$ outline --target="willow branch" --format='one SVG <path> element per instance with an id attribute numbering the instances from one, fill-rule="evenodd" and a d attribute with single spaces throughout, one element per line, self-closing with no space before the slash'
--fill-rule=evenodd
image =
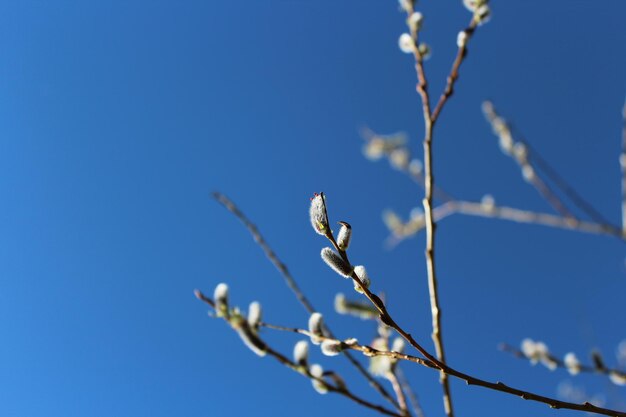
<path id="1" fill-rule="evenodd" d="M 620 158 L 620 165 L 622 177 L 622 234 L 626 237 L 626 102 L 625 102 L 622 115 L 623 115 L 622 140 L 622 146 Z"/>
<path id="2" fill-rule="evenodd" d="M 316 311 L 312 304 L 306 297 L 297 284 L 294 278 L 285 264 L 280 259 L 266 241 L 258 229 L 249 219 L 237 206 L 233 201 L 223 194 L 218 192 L 213 192 L 212 197 L 238 219 L 239 219 L 252 236 L 254 240 L 263 251 L 266 256 L 270 261 L 282 275 L 286 284 L 294 294 L 305 310 L 310 314 Z M 387 391 L 348 351 L 343 353 L 348 360 L 378 393 L 396 408 L 399 409 L 399 404 Z M 327 326 L 327 330 L 331 336 L 333 334 Z"/>
<path id="3" fill-rule="evenodd" d="M 325 337 L 320 338 L 326 339 L 341 343 L 343 348 L 358 351 L 368 357 L 381 356 L 415 363 L 431 369 L 442 370 L 441 366 L 444 367 L 443 371 L 448 375 L 465 381 L 467 385 L 474 385 L 516 396 L 526 400 L 537 402 L 545 404 L 554 409 L 566 409 L 616 417 L 626 417 L 626 412 L 619 411 L 596 406 L 587 402 L 581 404 L 564 401 L 559 400 L 512 387 L 501 382 L 491 382 L 466 374 L 446 365 L 436 363 L 436 359 L 434 360 L 426 359 L 394 351 L 386 351 L 378 350 L 370 346 L 353 343 L 347 343 Z M 309 336 L 311 335 L 307 330 L 271 325 L 262 322 L 263 326 L 277 330 L 297 333 Z"/>
<path id="4" fill-rule="evenodd" d="M 400 367 L 396 367 L 396 372 L 398 379 L 410 402 L 412 410 L 416 417 L 426 417 L 420 403 L 415 392 L 414 392 Z"/>
<path id="5" fill-rule="evenodd" d="M 586 233 L 612 236 L 621 240 L 625 239 L 620 229 L 610 225 L 588 222 L 575 219 L 573 221 L 554 214 L 529 211 L 506 206 L 490 205 L 481 202 L 461 201 L 449 201 L 438 206 L 433 209 L 433 217 L 437 222 L 455 214 L 496 219 L 526 224 L 532 224 Z M 387 240 L 386 245 L 392 247 L 404 239 L 415 234 L 425 228 L 424 214 L 412 219 L 396 228 L 391 230 L 392 234 Z"/>
<path id="6" fill-rule="evenodd" d="M 459 45 L 458 51 L 449 74 L 447 78 L 447 82 L 443 92 L 431 115 L 432 122 L 435 123 L 447 101 L 452 95 L 454 91 L 454 85 L 459 76 L 459 69 L 467 54 L 467 46 L 476 28 L 477 24 L 476 19 L 472 18 L 471 22 L 465 30 L 466 36 L 466 41 Z"/>
<path id="7" fill-rule="evenodd" d="M 441 311 L 437 287 L 437 280 L 435 264 L 435 232 L 436 226 L 432 214 L 434 182 L 432 154 L 432 138 L 435 119 L 431 112 L 428 85 L 423 63 L 423 57 L 416 46 L 414 50 L 415 67 L 418 81 L 416 89 L 421 98 L 424 123 L 424 137 L 423 141 L 424 159 L 424 183 L 425 195 L 423 202 L 426 221 L 426 248 L 425 253 L 427 268 L 432 320 L 432 338 L 435 344 L 436 354 L 439 361 L 445 362 L 445 352 L 443 342 L 441 324 Z M 448 417 L 454 417 L 450 388 L 447 376 L 443 371 L 440 375 L 440 381 L 443 391 L 444 410 Z M 438 114 L 452 92 L 452 87 L 459 74 L 449 74 L 449 91 L 444 91 L 444 96 L 439 107 Z M 409 25 L 414 43 L 418 46 L 418 31 L 416 25 Z M 412 6 L 406 11 L 409 19 L 414 11 Z M 464 48 L 462 50 L 457 69 L 464 55 Z"/>
<path id="8" fill-rule="evenodd" d="M 528 150 L 525 144 L 520 142 L 516 142 L 507 123 L 496 111 L 491 101 L 483 103 L 483 111 L 495 134 L 499 138 L 501 148 L 505 154 L 509 156 L 517 163 L 521 170 L 524 179 L 532 185 L 540 194 L 559 214 L 568 219 L 575 220 L 575 217 L 557 195 L 553 191 L 550 186 L 541 179 L 537 174 L 535 169 L 531 164 L 528 157 Z"/>
<path id="9" fill-rule="evenodd" d="M 377 411 L 382 414 L 395 417 L 405 417 L 405 414 L 399 414 L 382 406 L 370 402 L 358 396 L 352 392 L 343 384 L 337 383 L 333 385 L 322 378 L 319 378 L 313 375 L 306 369 L 290 360 L 285 356 L 264 343 L 264 352 L 269 355 L 288 368 L 310 379 L 318 381 L 326 387 L 329 392 L 335 393 L 343 396 L 367 408 Z M 198 290 L 195 290 L 194 293 L 197 298 L 215 309 L 215 302 Z M 265 327 L 271 327 L 264 323 L 260 323 Z M 278 328 L 276 326 L 272 328 Z"/>
<path id="10" fill-rule="evenodd" d="M 603 375 L 612 378 L 619 378 L 622 380 L 626 381 L 626 372 L 621 370 L 610 368 L 605 366 L 601 366 L 578 363 L 575 367 L 575 372 L 595 374 Z M 521 350 L 513 346 L 504 343 L 499 346 L 500 350 L 509 353 L 518 358 L 527 360 L 531 360 L 534 358 L 529 357 Z M 550 363 L 554 364 L 555 367 L 570 370 L 573 368 L 567 365 L 564 360 L 563 360 L 547 352 L 546 356 Z"/>
<path id="11" fill-rule="evenodd" d="M 394 369 L 393 371 L 388 372 L 385 376 L 391 383 L 395 394 L 398 401 L 400 405 L 401 414 L 404 416 L 409 416 L 408 408 L 405 394 L 400 383 Z"/>

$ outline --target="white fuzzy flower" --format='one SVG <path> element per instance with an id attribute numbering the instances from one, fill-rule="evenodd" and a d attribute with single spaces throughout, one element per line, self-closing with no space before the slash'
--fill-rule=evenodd
<path id="1" fill-rule="evenodd" d="M 410 34 L 406 33 L 404 33 L 399 37 L 398 41 L 398 45 L 401 51 L 405 53 L 410 54 L 414 53 L 415 49 L 415 43 L 413 39 Z"/>
<path id="2" fill-rule="evenodd" d="M 575 375 L 579 373 L 581 369 L 581 365 L 578 359 L 574 353 L 570 352 L 565 355 L 564 359 L 564 363 L 566 368 L 571 375 Z"/>
<path id="3" fill-rule="evenodd" d="M 462 48 L 466 46 L 467 42 L 467 41 L 469 37 L 466 31 L 464 30 L 463 30 L 459 32 L 457 36 L 457 44 L 458 48 Z"/>
<path id="4" fill-rule="evenodd" d="M 397 337 L 393 341 L 391 350 L 398 353 L 402 353 L 403 352 L 405 347 L 405 342 L 403 338 Z"/>
<path id="5" fill-rule="evenodd" d="M 611 371 L 609 374 L 609 378 L 615 385 L 619 385 L 621 386 L 626 385 L 626 374 L 617 372 L 618 371 Z"/>
<path id="6" fill-rule="evenodd" d="M 364 266 L 360 265 L 354 267 L 354 271 L 355 273 L 358 277 L 365 288 L 369 288 L 370 284 L 370 279 Z M 363 293 L 363 290 L 362 290 L 355 281 L 354 288 L 358 293 Z"/>
<path id="7" fill-rule="evenodd" d="M 258 329 L 262 314 L 262 308 L 260 302 L 254 301 L 249 305 L 247 321 L 249 326 L 254 330 Z"/>
<path id="8" fill-rule="evenodd" d="M 314 364 L 310 366 L 309 372 L 313 377 L 318 379 L 312 379 L 312 384 L 314 388 L 317 392 L 321 394 L 326 394 L 329 390 L 324 382 L 319 379 L 323 379 L 323 375 L 324 371 L 320 364 Z"/>
<path id="9" fill-rule="evenodd" d="M 321 235 L 325 235 L 329 229 L 328 221 L 325 203 L 325 198 L 323 193 L 318 194 L 316 192 L 314 196 L 311 200 L 310 211 L 309 210 L 311 224 L 316 232 Z"/>
<path id="10" fill-rule="evenodd" d="M 323 317 L 321 313 L 315 312 L 310 317 L 308 323 L 308 329 L 311 334 L 310 338 L 312 343 L 318 346 L 322 341 L 320 337 L 324 336 L 324 332 Z"/>
<path id="11" fill-rule="evenodd" d="M 238 334 L 247 347 L 260 357 L 262 357 L 266 355 L 267 346 L 250 327 L 247 322 L 244 318 L 237 314 L 230 321 L 232 327 Z"/>
<path id="12" fill-rule="evenodd" d="M 329 339 L 325 339 L 321 344 L 321 350 L 324 355 L 329 356 L 335 356 L 340 354 L 342 350 L 342 346 L 340 341 Z"/>
<path id="13" fill-rule="evenodd" d="M 308 360 L 308 356 L 309 346 L 307 341 L 301 340 L 295 344 L 293 354 L 295 363 L 301 366 L 306 366 Z"/>
<path id="14" fill-rule="evenodd" d="M 391 371 L 393 366 L 393 362 L 392 358 L 385 356 L 374 356 L 370 358 L 369 369 L 372 374 L 380 377 L 384 377 Z M 381 351 L 387 351 L 388 349 L 387 341 L 383 338 L 377 338 L 372 342 L 371 346 L 375 349 Z"/>
<path id="15" fill-rule="evenodd" d="M 214 295 L 215 309 L 218 316 L 226 315 L 228 312 L 228 285 L 224 283 L 219 283 L 216 287 L 214 291 Z"/>
<path id="16" fill-rule="evenodd" d="M 402 171 L 407 169 L 409 164 L 410 156 L 408 149 L 403 147 L 392 150 L 389 156 L 389 161 L 392 167 L 395 169 Z"/>
<path id="17" fill-rule="evenodd" d="M 483 4 L 477 8 L 474 15 L 476 20 L 479 25 L 483 25 L 489 21 L 491 16 L 491 12 L 490 8 L 487 4 Z"/>
<path id="18" fill-rule="evenodd" d="M 346 222 L 340 221 L 341 227 L 337 239 L 337 244 L 340 249 L 344 251 L 348 249 L 351 239 L 351 234 L 352 232 L 350 224 Z"/>
<path id="19" fill-rule="evenodd" d="M 350 277 L 352 272 L 352 266 L 345 261 L 342 257 L 337 254 L 329 247 L 326 247 L 321 250 L 321 257 L 324 261 L 329 266 L 336 272 L 346 278 Z"/>
<path id="20" fill-rule="evenodd" d="M 410 26 L 412 30 L 413 31 L 417 32 L 417 31 L 421 30 L 423 22 L 423 17 L 422 13 L 418 12 L 413 12 L 407 20 L 407 22 Z"/>

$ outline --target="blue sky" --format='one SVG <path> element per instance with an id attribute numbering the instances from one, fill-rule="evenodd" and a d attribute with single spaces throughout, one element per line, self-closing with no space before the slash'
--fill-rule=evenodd
<path id="1" fill-rule="evenodd" d="M 256 358 L 222 322 L 207 319 L 205 307 L 193 298 L 194 287 L 210 292 L 219 281 L 230 283 L 233 303 L 245 306 L 254 299 L 262 302 L 268 322 L 304 327 L 307 318 L 278 275 L 236 220 L 209 198 L 209 191 L 220 190 L 232 197 L 258 225 L 338 335 L 368 341 L 373 331 L 370 325 L 331 313 L 334 294 L 350 288 L 318 259 L 324 239 L 312 232 L 307 216 L 309 197 L 318 190 L 327 193 L 331 219 L 349 221 L 355 230 L 350 258 L 368 266 L 375 290 L 385 292 L 396 320 L 429 346 L 430 324 L 422 234 L 389 252 L 382 246 L 387 234 L 380 213 L 390 207 L 405 215 L 421 202 L 422 190 L 382 162 L 373 164 L 362 157 L 358 129 L 366 125 L 382 133 L 407 131 L 413 151 L 420 152 L 422 121 L 411 58 L 396 48 L 404 21 L 395 1 L 75 1 L 23 1 L 0 4 L 0 275 L 0 414 L 7 416 L 264 416 L 373 415 L 336 396 L 319 397 L 305 380 L 270 360 Z M 501 153 L 480 111 L 480 102 L 489 98 L 546 159 L 611 222 L 620 223 L 619 153 L 626 68 L 626 2 L 558 1 L 492 2 L 493 20 L 476 32 L 456 90 L 435 131 L 436 181 L 453 194 L 476 201 L 489 192 L 499 203 L 539 211 L 551 210 L 521 178 L 517 167 Z M 460 216 L 441 222 L 437 248 L 445 338 L 450 364 L 461 370 L 554 396 L 558 383 L 571 378 L 511 358 L 495 349 L 499 342 L 519 343 L 524 336 L 544 340 L 556 353 L 575 352 L 581 357 L 598 347 L 612 363 L 616 346 L 624 338 L 626 273 L 623 243 L 617 239 Z M 426 66 L 432 93 L 440 92 L 455 51 L 456 34 L 471 18 L 459 1 L 423 1 L 418 4 L 426 19 L 423 35 L 434 51 Z M 452 386 L 458 416 L 550 416 L 556 413 L 546 407 L 454 382 Z M 430 416 L 442 415 L 436 374 L 426 369 L 404 367 Z M 590 393 L 605 392 L 608 405 L 626 410 L 626 391 L 594 376 L 573 380 Z M 314 354 L 314 360 L 343 373 L 360 393 L 370 393 L 343 360 Z M 267 340 L 287 353 L 298 338 L 267 333 Z"/>

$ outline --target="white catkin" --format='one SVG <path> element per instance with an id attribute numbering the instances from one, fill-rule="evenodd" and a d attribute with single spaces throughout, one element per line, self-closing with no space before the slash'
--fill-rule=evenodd
<path id="1" fill-rule="evenodd" d="M 615 371 L 613 371 L 609 373 L 609 377 L 610 381 L 616 385 L 620 385 L 621 386 L 626 385 L 626 375 L 619 373 Z"/>
<path id="2" fill-rule="evenodd" d="M 325 383 L 319 380 L 323 377 L 323 368 L 318 364 L 312 364 L 308 372 L 314 377 L 319 379 L 312 379 L 312 384 L 314 388 L 319 394 L 325 394 L 329 391 Z"/>
<path id="3" fill-rule="evenodd" d="M 250 350 L 252 350 L 256 354 L 261 357 L 265 356 L 267 348 L 265 344 L 250 328 L 244 320 L 241 324 L 236 330 L 242 340 Z"/>
<path id="4" fill-rule="evenodd" d="M 410 54 L 414 52 L 415 48 L 415 43 L 413 39 L 410 34 L 406 33 L 404 33 L 399 37 L 398 41 L 398 45 L 401 51 L 405 53 Z"/>
<path id="5" fill-rule="evenodd" d="M 352 267 L 341 257 L 337 254 L 329 247 L 326 247 L 321 250 L 321 257 L 334 271 L 343 276 L 347 278 L 351 276 L 352 271 Z"/>
<path id="6" fill-rule="evenodd" d="M 568 372 L 572 375 L 575 375 L 579 373 L 581 368 L 581 365 L 578 359 L 574 353 L 570 352 L 571 353 L 567 353 L 564 357 L 564 363 Z"/>
<path id="7" fill-rule="evenodd" d="M 371 282 L 366 270 L 364 266 L 360 265 L 354 267 L 354 271 L 355 273 L 361 281 L 363 285 L 365 288 L 369 288 Z M 363 293 L 362 289 L 360 288 L 356 282 L 355 281 L 354 288 L 358 293 Z"/>
<path id="8" fill-rule="evenodd" d="M 308 361 L 308 357 L 309 345 L 307 341 L 301 340 L 294 345 L 294 349 L 293 354 L 295 363 L 301 366 L 305 366 Z"/>
<path id="9" fill-rule="evenodd" d="M 340 222 L 342 226 L 341 227 L 338 233 L 337 242 L 338 247 L 343 251 L 347 250 L 350 244 L 351 238 L 352 228 L 348 223 L 344 222 Z"/>
<path id="10" fill-rule="evenodd" d="M 325 235 L 329 229 L 327 214 L 326 215 L 325 198 L 322 192 L 319 194 L 315 194 L 311 201 L 310 209 L 309 211 L 311 224 L 316 232 L 321 235 Z"/>
<path id="11" fill-rule="evenodd" d="M 463 30 L 464 31 L 460 31 L 457 36 L 457 44 L 458 48 L 462 48 L 466 46 L 467 44 L 468 36 L 467 32 Z"/>
<path id="12" fill-rule="evenodd" d="M 255 330 L 258 329 L 262 314 L 262 308 L 260 303 L 254 300 L 249 306 L 248 312 L 248 316 L 247 320 L 250 327 Z"/>
<path id="13" fill-rule="evenodd" d="M 324 355 L 329 356 L 336 356 L 340 354 L 342 350 L 341 342 L 336 340 L 326 339 L 321 344 L 321 350 Z"/>
<path id="14" fill-rule="evenodd" d="M 318 345 L 323 341 L 319 338 L 324 335 L 323 324 L 323 317 L 321 313 L 315 312 L 310 317 L 308 323 L 308 329 L 311 334 L 310 338 L 312 343 Z"/>
<path id="15" fill-rule="evenodd" d="M 215 308 L 218 313 L 228 310 L 228 289 L 229 291 L 228 285 L 224 283 L 219 283 L 216 287 L 214 291 Z"/>

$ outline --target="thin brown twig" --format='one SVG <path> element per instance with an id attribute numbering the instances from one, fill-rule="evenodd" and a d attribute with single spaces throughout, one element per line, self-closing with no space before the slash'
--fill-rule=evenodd
<path id="1" fill-rule="evenodd" d="M 621 370 L 611 368 L 604 366 L 596 366 L 579 363 L 574 368 L 576 372 L 599 374 L 609 377 L 617 377 L 626 381 L 626 372 Z M 516 347 L 503 343 L 499 347 L 500 350 L 509 353 L 518 358 L 529 360 L 533 360 Z M 554 364 L 555 367 L 562 368 L 568 370 L 572 368 L 566 364 L 565 361 L 549 353 L 546 356 L 550 363 Z"/>
<path id="2" fill-rule="evenodd" d="M 396 367 L 396 372 L 399 381 L 408 398 L 411 405 L 412 410 L 416 417 L 425 417 L 425 415 L 417 396 L 408 381 L 404 375 L 404 373 L 400 367 Z"/>
<path id="3" fill-rule="evenodd" d="M 477 378 L 459 371 L 445 364 L 437 363 L 436 359 L 426 359 L 406 354 L 393 351 L 382 351 L 366 345 L 361 345 L 355 342 L 346 343 L 339 340 L 325 337 L 319 337 L 322 339 L 326 339 L 341 343 L 342 348 L 349 349 L 362 352 L 366 357 L 381 356 L 412 362 L 432 369 L 443 370 L 448 375 L 465 381 L 467 385 L 474 385 L 501 392 L 517 396 L 525 400 L 533 401 L 545 404 L 554 409 L 566 409 L 616 417 L 626 417 L 626 412 L 619 411 L 596 406 L 587 402 L 580 404 L 563 401 L 515 388 L 507 385 L 501 382 L 491 382 Z M 261 323 L 262 326 L 281 331 L 292 332 L 309 336 L 312 334 L 306 330 L 273 325 L 269 325 L 265 323 Z"/>
<path id="4" fill-rule="evenodd" d="M 550 205 L 560 214 L 564 217 L 573 221 L 577 220 L 564 203 L 551 188 L 547 183 L 543 181 L 529 161 L 528 154 L 528 150 L 525 144 L 515 141 L 508 123 L 496 112 L 495 108 L 491 102 L 488 101 L 483 104 L 483 111 L 486 118 L 490 124 L 495 135 L 499 138 L 501 147 L 505 154 L 513 159 L 519 166 L 524 179 L 531 184 Z"/>
<path id="5" fill-rule="evenodd" d="M 282 275 L 286 284 L 291 290 L 305 310 L 310 314 L 317 311 L 301 290 L 288 268 L 279 258 L 267 242 L 256 226 L 238 207 L 234 202 L 225 195 L 219 192 L 212 192 L 212 197 L 238 219 L 247 229 L 257 244 L 263 251 L 266 256 L 270 261 Z M 378 393 L 397 409 L 399 409 L 399 404 L 387 391 L 349 352 L 344 352 L 344 355 L 348 360 Z M 327 330 L 332 337 L 332 331 L 326 326 Z"/>
<path id="6" fill-rule="evenodd" d="M 409 414 L 406 397 L 398 378 L 394 370 L 392 370 L 385 375 L 386 379 L 388 379 L 391 384 L 400 405 L 400 413 L 404 416 L 409 416 Z"/>
<path id="7" fill-rule="evenodd" d="M 619 158 L 622 177 L 622 235 L 626 237 L 626 102 L 625 102 L 622 113 L 623 119 L 622 135 L 621 154 Z"/>
<path id="8" fill-rule="evenodd" d="M 321 383 L 327 388 L 328 392 L 339 394 L 367 408 L 377 411 L 382 414 L 394 417 L 407 417 L 403 414 L 399 414 L 382 406 L 370 402 L 360 397 L 353 393 L 343 384 L 338 383 L 334 385 L 323 379 L 312 375 L 309 370 L 293 362 L 283 355 L 266 344 L 264 344 L 263 349 L 266 354 L 271 356 L 283 365 L 296 372 L 312 380 L 315 380 Z M 215 309 L 215 304 L 213 300 L 206 296 L 200 290 L 195 290 L 194 293 L 197 298 Z M 260 323 L 265 327 L 278 329 L 278 326 L 270 326 L 264 323 Z M 302 331 L 297 333 L 304 333 Z"/>
<path id="9" fill-rule="evenodd" d="M 409 25 L 412 37 L 416 46 L 414 50 L 415 67 L 418 81 L 416 89 L 421 98 L 424 123 L 424 137 L 423 141 L 424 159 L 424 186 L 425 194 L 423 202 L 426 224 L 426 248 L 425 253 L 427 268 L 432 320 L 432 336 L 438 360 L 445 363 L 446 359 L 443 341 L 441 321 L 441 309 L 439 301 L 438 286 L 435 263 L 435 236 L 436 224 L 432 214 L 434 186 L 432 143 L 434 124 L 443 107 L 452 93 L 455 81 L 458 77 L 458 69 L 466 53 L 466 44 L 460 47 L 455 60 L 444 92 L 436 107 L 435 112 L 431 112 L 430 101 L 428 90 L 428 85 L 423 63 L 423 57 L 418 48 L 418 31 L 416 25 Z M 449 382 L 446 374 L 441 372 L 440 377 L 443 393 L 444 410 L 448 417 L 454 417 L 454 413 Z M 414 3 L 410 2 L 411 6 L 407 10 L 408 20 L 414 12 Z M 474 29 L 471 22 L 470 37 Z"/>
<path id="10" fill-rule="evenodd" d="M 466 36 L 466 40 L 459 47 L 450 72 L 447 78 L 447 82 L 443 92 L 438 101 L 431 115 L 432 122 L 435 123 L 447 101 L 452 95 L 454 91 L 454 85 L 459 76 L 459 69 L 467 54 L 467 45 L 477 26 L 477 20 L 473 18 L 465 30 Z"/>

